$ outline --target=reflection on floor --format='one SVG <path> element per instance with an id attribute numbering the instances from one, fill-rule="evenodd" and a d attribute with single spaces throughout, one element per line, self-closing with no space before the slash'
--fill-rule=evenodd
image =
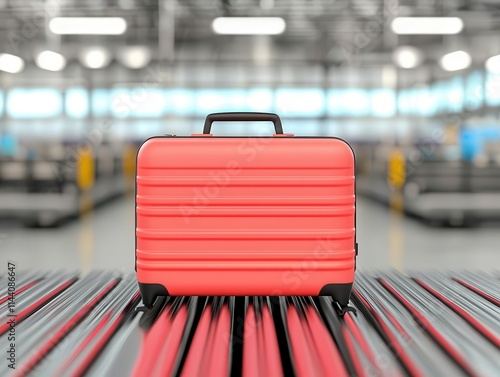
<path id="1" fill-rule="evenodd" d="M 482 226 L 475 228 L 446 228 L 430 227 L 419 221 L 405 217 L 397 212 L 391 212 L 385 207 L 362 198 L 358 202 L 357 223 L 358 231 L 359 253 L 358 265 L 360 269 L 365 270 L 394 268 L 401 269 L 465 268 L 470 269 L 489 269 L 500 265 L 500 253 L 498 252 L 499 228 L 492 226 Z M 77 221 L 70 222 L 63 227 L 51 229 L 28 229 L 5 223 L 0 224 L 0 261 L 4 267 L 7 260 L 16 262 L 19 269 L 73 269 L 85 272 L 94 269 L 117 269 L 124 272 L 132 272 L 134 267 L 134 200 L 132 196 L 114 201 Z"/>

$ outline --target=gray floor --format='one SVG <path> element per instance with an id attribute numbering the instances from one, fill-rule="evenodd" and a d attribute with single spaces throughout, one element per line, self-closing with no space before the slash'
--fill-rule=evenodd
<path id="1" fill-rule="evenodd" d="M 360 247 L 358 266 L 362 270 L 391 268 L 404 269 L 465 268 L 490 270 L 500 266 L 500 227 L 486 226 L 470 229 L 438 228 L 430 227 L 416 220 L 407 218 L 400 214 L 391 213 L 387 208 L 362 198 L 358 202 L 358 235 Z M 132 196 L 109 203 L 83 218 L 56 229 L 28 229 L 4 223 L 0 229 L 0 268 L 6 268 L 7 260 L 16 262 L 18 269 L 72 269 L 84 272 L 94 268 L 115 269 L 125 272 L 133 272 L 134 260 L 134 202 Z"/>

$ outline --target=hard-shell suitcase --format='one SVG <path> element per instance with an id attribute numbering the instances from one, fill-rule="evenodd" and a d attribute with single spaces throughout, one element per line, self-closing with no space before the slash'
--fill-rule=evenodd
<path id="1" fill-rule="evenodd" d="M 143 143 L 137 154 L 136 198 L 136 272 L 144 304 L 151 307 L 157 296 L 210 295 L 331 295 L 341 305 L 347 305 L 353 283 L 357 250 L 355 227 L 355 163 L 353 151 L 345 141 L 332 137 L 299 137 L 283 133 L 280 119 L 276 114 L 260 113 L 219 113 L 207 115 L 203 134 L 181 137 L 172 135 L 150 138 Z M 216 137 L 209 132 L 213 121 L 273 121 L 277 134 L 266 137 Z"/>

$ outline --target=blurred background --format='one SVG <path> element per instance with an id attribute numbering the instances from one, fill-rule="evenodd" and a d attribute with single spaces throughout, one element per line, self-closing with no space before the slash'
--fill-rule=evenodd
<path id="1" fill-rule="evenodd" d="M 236 111 L 277 112 L 282 118 L 285 131 L 300 136 L 338 136 L 348 141 L 356 151 L 358 200 L 357 213 L 361 268 L 490 268 L 499 264 L 500 174 L 500 8 L 494 1 L 444 0 L 168 0 L 0 0 L 0 247 L 2 257 L 17 262 L 19 268 L 61 268 L 87 271 L 94 268 L 115 268 L 132 271 L 134 263 L 134 189 L 135 157 L 138 146 L 148 137 L 165 134 L 187 135 L 201 132 L 204 118 L 209 112 Z M 269 124 L 214 124 L 214 135 L 264 135 L 273 132 Z"/>

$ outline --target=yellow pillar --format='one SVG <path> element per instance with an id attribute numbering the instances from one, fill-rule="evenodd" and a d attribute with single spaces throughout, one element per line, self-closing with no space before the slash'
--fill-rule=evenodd
<path id="1" fill-rule="evenodd" d="M 95 165 L 93 153 L 90 148 L 82 147 L 78 150 L 77 172 L 76 176 L 77 180 L 77 185 L 80 191 L 79 202 L 79 244 L 80 266 L 82 274 L 86 273 L 91 269 L 93 252 L 94 247 L 93 242 L 93 211 L 94 205 L 91 191 L 95 182 Z"/>
<path id="2" fill-rule="evenodd" d="M 400 270 L 404 267 L 404 231 L 403 227 L 404 207 L 404 200 L 402 191 L 406 178 L 406 162 L 404 154 L 400 148 L 396 148 L 391 154 L 389 160 L 387 173 L 388 175 L 387 180 L 392 190 L 389 204 L 391 215 L 389 234 L 389 262 L 391 267 Z"/>

